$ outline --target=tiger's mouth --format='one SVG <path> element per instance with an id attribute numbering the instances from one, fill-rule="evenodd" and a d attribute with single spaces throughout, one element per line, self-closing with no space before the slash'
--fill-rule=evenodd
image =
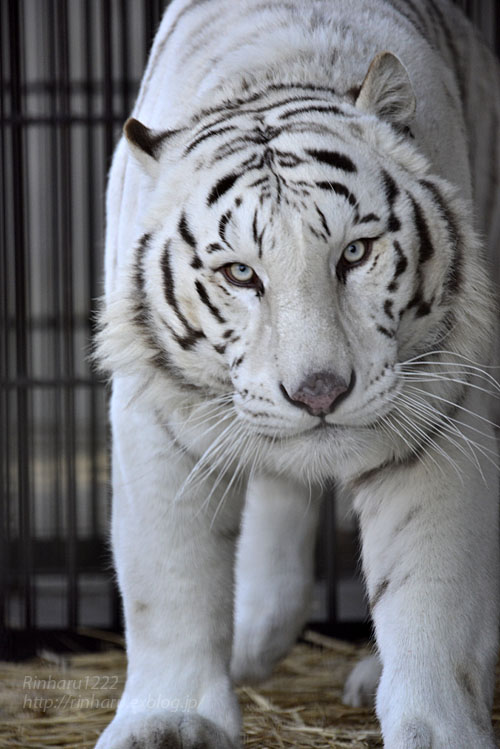
<path id="1" fill-rule="evenodd" d="M 259 431 L 258 436 L 271 443 L 278 441 L 282 443 L 284 442 L 299 441 L 313 437 L 322 439 L 335 434 L 357 428 L 341 424 L 331 424 L 322 419 L 319 423 L 311 427 L 301 430 L 279 433 L 269 434 Z"/>
<path id="2" fill-rule="evenodd" d="M 328 423 L 322 416 L 319 423 L 313 427 L 305 431 L 303 434 L 319 434 L 331 432 L 336 432 L 340 430 L 344 430 L 347 428 L 345 425 L 333 423 Z"/>

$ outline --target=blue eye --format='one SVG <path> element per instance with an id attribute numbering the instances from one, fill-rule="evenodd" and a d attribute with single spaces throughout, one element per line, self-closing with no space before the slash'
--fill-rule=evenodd
<path id="1" fill-rule="evenodd" d="M 262 284 L 259 278 L 253 269 L 253 268 L 243 263 L 233 263 L 222 266 L 219 270 L 221 270 L 228 281 L 234 285 L 246 287 L 261 288 Z"/>
<path id="2" fill-rule="evenodd" d="M 361 261 L 367 253 L 369 246 L 369 240 L 361 239 L 352 242 L 345 248 L 342 255 L 342 259 L 351 264 L 357 263 Z"/>
<path id="3" fill-rule="evenodd" d="M 252 268 L 242 263 L 234 263 L 226 267 L 226 275 L 232 280 L 238 283 L 246 284 L 252 281 L 255 274 Z"/>

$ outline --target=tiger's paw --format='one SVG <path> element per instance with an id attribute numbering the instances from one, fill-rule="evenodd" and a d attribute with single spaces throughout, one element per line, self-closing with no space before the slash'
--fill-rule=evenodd
<path id="1" fill-rule="evenodd" d="M 384 745 L 389 749 L 431 749 L 435 744 L 433 743 L 431 730 L 426 724 L 421 721 L 416 720 L 412 721 L 405 721 L 391 737 L 384 737 Z"/>
<path id="2" fill-rule="evenodd" d="M 304 626 L 309 609 L 310 586 L 308 580 L 296 580 L 289 578 L 281 584 L 281 591 L 279 596 L 270 595 L 265 598 L 248 599 L 237 608 L 231 663 L 231 678 L 235 684 L 255 684 L 268 678 L 279 661 L 287 655 L 294 645 Z"/>
<path id="3" fill-rule="evenodd" d="M 276 664 L 285 656 L 294 643 L 297 635 L 284 639 L 279 626 L 274 626 L 271 622 L 267 628 L 264 623 L 255 622 L 254 625 L 239 629 L 234 641 L 231 665 L 231 676 L 235 684 L 254 684 L 263 681 L 269 677 Z"/>
<path id="4" fill-rule="evenodd" d="M 116 717 L 100 736 L 95 749 L 239 749 L 240 744 L 231 740 L 224 731 L 211 721 L 195 713 L 174 713 L 157 712 L 145 714 L 123 714 Z"/>
<path id="5" fill-rule="evenodd" d="M 377 655 L 373 655 L 365 658 L 358 662 L 347 679 L 345 685 L 342 699 L 344 704 L 354 707 L 374 707 L 376 693 L 381 674 L 382 668 L 380 661 Z"/>
<path id="6" fill-rule="evenodd" d="M 307 612 L 307 607 L 300 611 L 279 609 L 261 613 L 257 616 L 238 619 L 236 623 L 231 664 L 231 676 L 234 683 L 245 684 L 259 683 L 269 677 L 272 671 L 279 661 L 286 656 L 293 646 L 304 625 L 304 610 Z"/>
<path id="7" fill-rule="evenodd" d="M 405 719 L 396 724 L 392 730 L 383 729 L 384 745 L 387 749 L 473 749 L 496 749 L 497 745 L 490 727 L 485 726 L 482 728 L 465 718 L 460 722 L 455 722 L 434 716 L 432 719 L 426 718 Z"/>

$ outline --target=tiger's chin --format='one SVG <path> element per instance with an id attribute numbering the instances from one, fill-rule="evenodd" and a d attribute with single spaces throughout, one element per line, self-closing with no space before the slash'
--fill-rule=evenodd
<path id="1" fill-rule="evenodd" d="M 386 403 L 382 409 L 365 412 L 356 410 L 350 418 L 346 416 L 340 421 L 327 421 L 328 417 L 309 417 L 296 425 L 287 423 L 278 428 L 274 423 L 256 425 L 250 422 L 248 429 L 264 447 L 258 451 L 261 468 L 275 470 L 304 482 L 326 484 L 332 480 L 348 481 L 354 476 L 381 464 L 390 459 L 403 457 L 404 445 L 400 441 L 396 444 L 388 435 L 388 430 L 384 426 L 384 418 L 392 412 L 390 404 Z"/>

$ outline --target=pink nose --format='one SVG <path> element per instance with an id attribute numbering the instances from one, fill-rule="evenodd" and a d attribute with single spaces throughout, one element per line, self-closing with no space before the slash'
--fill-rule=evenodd
<path id="1" fill-rule="evenodd" d="M 333 411 L 339 403 L 353 389 L 355 376 L 353 371 L 349 384 L 339 376 L 331 372 L 315 372 L 310 375 L 302 382 L 297 390 L 293 394 L 289 395 L 285 388 L 281 386 L 286 398 L 294 405 L 305 408 L 313 415 L 317 416 L 321 415 L 325 415 Z"/>

